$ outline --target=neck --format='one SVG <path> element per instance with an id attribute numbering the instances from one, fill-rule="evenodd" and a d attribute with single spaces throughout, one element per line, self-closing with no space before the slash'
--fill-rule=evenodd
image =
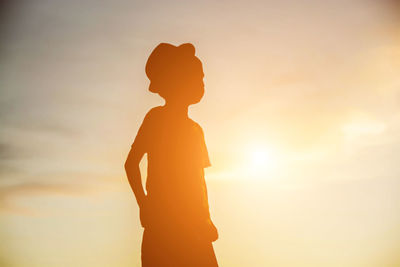
<path id="1" fill-rule="evenodd" d="M 167 110 L 176 116 L 181 117 L 188 117 L 188 107 L 187 105 L 177 104 L 179 103 L 166 102 L 164 106 Z"/>

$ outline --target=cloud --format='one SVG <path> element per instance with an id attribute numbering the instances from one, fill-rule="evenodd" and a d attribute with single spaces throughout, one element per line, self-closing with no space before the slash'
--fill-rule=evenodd
<path id="1" fill-rule="evenodd" d="M 15 200 L 21 197 L 27 197 L 50 196 L 54 195 L 75 196 L 85 194 L 89 192 L 88 188 L 81 185 L 59 184 L 31 183 L 22 183 L 18 184 L 5 186 L 0 187 L 0 213 L 13 213 L 29 215 L 35 214 L 35 211 L 19 205 L 17 205 Z"/>
<path id="2" fill-rule="evenodd" d="M 0 161 L 6 159 L 13 158 L 15 155 L 15 151 L 12 147 L 12 146 L 6 143 L 0 143 Z"/>

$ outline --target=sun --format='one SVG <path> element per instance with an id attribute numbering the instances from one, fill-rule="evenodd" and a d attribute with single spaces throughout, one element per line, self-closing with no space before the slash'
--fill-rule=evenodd
<path id="1" fill-rule="evenodd" d="M 248 147 L 246 155 L 247 159 L 247 169 L 253 174 L 258 175 L 265 174 L 269 172 L 273 169 L 276 164 L 276 158 L 273 150 L 269 147 L 261 143 L 257 144 L 253 144 Z"/>
<path id="2" fill-rule="evenodd" d="M 243 179 L 248 179 L 263 180 L 267 179 L 271 181 L 280 176 L 280 169 L 282 165 L 282 151 L 276 146 L 270 144 L 263 140 L 256 140 L 252 138 L 253 140 L 235 147 L 236 148 L 231 155 L 232 161 L 227 164 L 227 168 L 220 171 L 217 176 L 221 178 L 228 179 L 236 178 Z"/>
<path id="3" fill-rule="evenodd" d="M 266 149 L 262 148 L 253 148 L 250 152 L 251 162 L 254 167 L 261 167 L 269 164 L 271 160 L 271 156 L 269 152 Z"/>

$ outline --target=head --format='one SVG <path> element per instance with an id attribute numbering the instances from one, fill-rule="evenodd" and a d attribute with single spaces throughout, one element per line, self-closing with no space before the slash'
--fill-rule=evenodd
<path id="1" fill-rule="evenodd" d="M 150 81 L 149 90 L 154 93 L 158 93 L 162 97 L 168 102 L 178 103 L 184 105 L 191 105 L 199 102 L 203 96 L 204 92 L 204 86 L 203 79 L 204 75 L 201 62 L 195 55 L 195 49 L 193 45 L 189 43 L 186 43 L 179 46 L 175 46 L 167 43 L 161 43 L 153 50 L 146 63 L 146 73 Z"/>

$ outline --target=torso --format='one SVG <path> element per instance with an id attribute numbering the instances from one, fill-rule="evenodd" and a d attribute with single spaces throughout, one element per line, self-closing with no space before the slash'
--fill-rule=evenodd
<path id="1" fill-rule="evenodd" d="M 205 189 L 202 183 L 203 176 L 202 153 L 201 145 L 204 141 L 200 126 L 195 122 L 189 118 L 173 119 L 160 107 L 155 109 L 152 118 L 152 141 L 148 151 L 148 174 L 146 184 L 146 188 L 148 196 L 151 201 L 153 210 L 159 214 L 164 214 L 165 217 L 171 217 L 189 219 L 186 217 L 196 217 L 196 212 L 202 212 L 205 193 Z"/>

